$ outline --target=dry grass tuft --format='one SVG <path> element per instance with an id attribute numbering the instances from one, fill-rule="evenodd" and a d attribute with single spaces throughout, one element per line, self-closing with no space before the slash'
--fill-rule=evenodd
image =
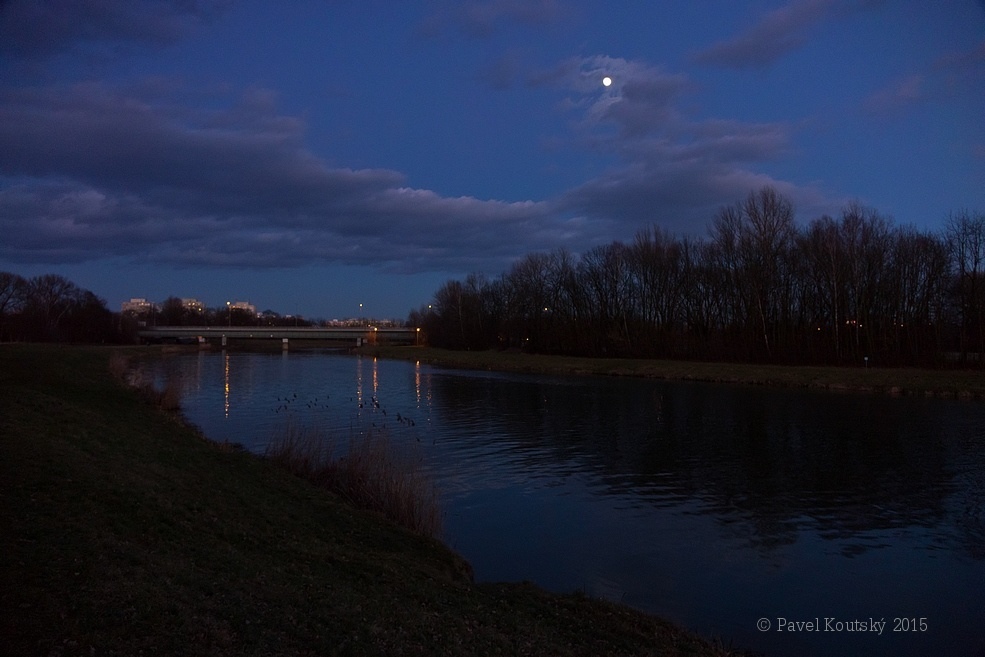
<path id="1" fill-rule="evenodd" d="M 351 439 L 344 453 L 340 454 L 332 440 L 322 432 L 291 423 L 267 448 L 265 456 L 293 473 L 341 496 L 356 507 L 377 512 L 416 533 L 436 538 L 441 532 L 441 516 L 438 495 L 433 483 L 415 464 L 412 459 L 394 446 L 385 432 L 377 432 Z"/>
<path id="2" fill-rule="evenodd" d="M 165 379 L 163 387 L 160 391 L 153 387 L 155 395 L 155 400 L 159 408 L 166 411 L 176 411 L 180 409 L 182 390 L 180 378 L 170 373 Z"/>
<path id="3" fill-rule="evenodd" d="M 170 412 L 179 410 L 182 393 L 182 388 L 180 378 L 171 372 L 165 378 L 163 386 L 160 390 L 154 384 L 153 376 L 140 366 L 134 366 L 128 357 L 118 352 L 114 352 L 110 356 L 108 364 L 109 371 L 114 378 L 121 381 L 126 385 L 139 391 L 142 396 L 161 409 Z"/>
<path id="4" fill-rule="evenodd" d="M 126 356 L 119 352 L 112 352 L 109 358 L 108 365 L 110 373 L 116 380 L 124 380 L 127 373 L 130 367 L 130 359 Z"/>

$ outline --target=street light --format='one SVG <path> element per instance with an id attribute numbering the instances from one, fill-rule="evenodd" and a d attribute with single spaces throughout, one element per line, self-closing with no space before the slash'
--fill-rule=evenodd
<path id="1" fill-rule="evenodd" d="M 226 302 L 227 308 L 227 317 L 228 325 L 231 329 L 231 303 L 232 302 L 228 301 Z"/>

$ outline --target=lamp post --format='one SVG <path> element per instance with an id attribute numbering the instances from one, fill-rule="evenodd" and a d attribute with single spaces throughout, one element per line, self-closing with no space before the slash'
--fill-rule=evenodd
<path id="1" fill-rule="evenodd" d="M 227 308 L 227 317 L 228 327 L 232 328 L 231 327 L 231 303 L 232 302 L 228 301 L 226 302 Z"/>

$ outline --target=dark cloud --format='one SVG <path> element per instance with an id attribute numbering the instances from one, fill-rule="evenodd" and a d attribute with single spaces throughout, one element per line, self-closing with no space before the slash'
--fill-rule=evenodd
<path id="1" fill-rule="evenodd" d="M 162 45 L 174 42 L 195 25 L 212 18 L 229 4 L 226 0 L 4 0 L 0 5 L 0 55 L 32 59 L 43 58 L 79 47 L 105 51 L 124 43 L 139 43 Z"/>
<path id="2" fill-rule="evenodd" d="M 679 231 L 702 232 L 716 209 L 743 197 L 752 189 L 770 183 L 796 200 L 812 194 L 750 168 L 776 158 L 786 150 L 790 126 L 692 118 L 681 108 L 694 87 L 687 77 L 636 61 L 599 56 L 571 60 L 529 78 L 528 84 L 560 90 L 565 99 L 559 109 L 573 117 L 563 148 L 599 151 L 618 163 L 613 168 L 554 198 L 519 202 L 448 196 L 409 186 L 403 173 L 387 169 L 354 169 L 332 166 L 306 148 L 305 121 L 279 112 L 277 94 L 262 88 L 248 89 L 231 98 L 212 92 L 207 101 L 175 79 L 147 79 L 124 88 L 95 83 L 0 89 L 0 258 L 25 263 L 83 262 L 113 258 L 191 266 L 290 267 L 314 264 L 372 265 L 388 271 L 500 271 L 523 253 L 565 247 L 577 252 L 610 240 L 627 238 L 647 222 L 660 221 Z M 613 78 L 612 86 L 602 87 L 604 75 Z"/>
<path id="3" fill-rule="evenodd" d="M 303 122 L 277 114 L 271 95 L 255 89 L 223 110 L 195 111 L 90 84 L 73 86 L 0 91 L 0 233 L 5 235 L 0 256 L 17 261 L 79 261 L 117 256 L 208 265 L 289 266 L 317 261 L 388 266 L 416 270 L 442 268 L 463 260 L 507 262 L 515 254 L 517 234 L 535 249 L 565 237 L 544 203 L 442 197 L 431 191 L 405 187 L 403 175 L 385 168 L 356 170 L 331 167 L 303 147 Z"/>
<path id="4" fill-rule="evenodd" d="M 769 65 L 791 52 L 800 48 L 808 41 L 812 29 L 817 25 L 831 18 L 849 15 L 867 9 L 881 5 L 882 0 L 796 0 L 766 14 L 756 23 L 733 38 L 718 43 L 694 55 L 694 61 L 703 64 L 737 69 L 748 68 L 761 68 Z"/>
<path id="5" fill-rule="evenodd" d="M 934 62 L 928 75 L 933 76 L 940 76 L 948 91 L 960 92 L 966 90 L 973 93 L 985 91 L 985 39 L 971 49 L 964 51 L 950 53 L 939 58 Z"/>
<path id="6" fill-rule="evenodd" d="M 464 2 L 455 1 L 447 3 L 437 9 L 423 21 L 418 30 L 426 36 L 435 36 L 451 27 L 472 38 L 487 38 L 499 30 L 511 25 L 543 26 L 557 21 L 564 17 L 567 13 L 560 0 L 468 0 Z"/>
<path id="7" fill-rule="evenodd" d="M 777 186 L 778 181 L 766 175 L 726 167 L 653 165 L 642 162 L 634 162 L 605 175 L 589 181 L 565 194 L 560 205 L 565 210 L 582 214 L 594 220 L 621 218 L 622 229 L 612 228 L 622 234 L 653 222 L 677 232 L 695 234 L 703 234 L 717 209 L 747 195 L 749 191 L 768 184 Z"/>
<path id="8" fill-rule="evenodd" d="M 888 85 L 876 91 L 863 101 L 863 106 L 867 111 L 879 114 L 891 113 L 900 110 L 924 100 L 927 94 L 926 90 L 927 82 L 926 77 L 921 74 L 914 74 L 901 79 L 895 80 Z"/>
<path id="9" fill-rule="evenodd" d="M 980 100 L 985 99 L 985 40 L 969 50 L 949 53 L 940 57 L 921 70 L 892 80 L 870 94 L 861 103 L 865 111 L 882 116 L 898 114 L 925 103 L 939 103 L 945 99 L 963 96 L 976 97 Z"/>
<path id="10" fill-rule="evenodd" d="M 67 181 L 27 178 L 0 181 L 0 224 L 5 235 L 4 245 L 0 250 L 4 257 L 17 262 L 76 263 L 111 256 L 123 251 L 136 255 L 163 241 L 192 240 L 201 228 L 147 204 L 140 198 L 123 194 L 109 195 L 91 187 Z"/>
<path id="11" fill-rule="evenodd" d="M 492 88 L 502 90 L 511 88 L 516 81 L 521 77 L 521 72 L 524 68 L 521 56 L 517 51 L 511 51 L 499 57 L 479 73 L 478 79 L 489 84 Z"/>
<path id="12" fill-rule="evenodd" d="M 343 201 L 349 194 L 364 194 L 400 183 L 403 177 L 394 172 L 330 169 L 301 147 L 303 125 L 296 119 L 261 113 L 237 104 L 225 111 L 193 112 L 184 108 L 153 105 L 95 83 L 65 88 L 59 87 L 0 91 L 0 171 L 8 175 L 68 177 L 87 184 L 156 199 L 165 197 L 215 212 L 246 211 L 275 199 L 285 210 Z"/>

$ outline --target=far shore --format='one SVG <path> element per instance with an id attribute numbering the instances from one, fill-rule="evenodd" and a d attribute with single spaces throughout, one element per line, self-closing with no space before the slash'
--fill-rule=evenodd
<path id="1" fill-rule="evenodd" d="M 412 360 L 444 367 L 483 370 L 562 375 L 585 375 L 635 377 L 670 380 L 801 388 L 834 391 L 981 400 L 985 399 L 985 371 L 978 369 L 941 369 L 811 366 L 796 366 L 640 359 L 591 358 L 494 351 L 455 351 L 428 347 L 377 345 L 367 345 L 356 352 L 383 358 Z"/>

